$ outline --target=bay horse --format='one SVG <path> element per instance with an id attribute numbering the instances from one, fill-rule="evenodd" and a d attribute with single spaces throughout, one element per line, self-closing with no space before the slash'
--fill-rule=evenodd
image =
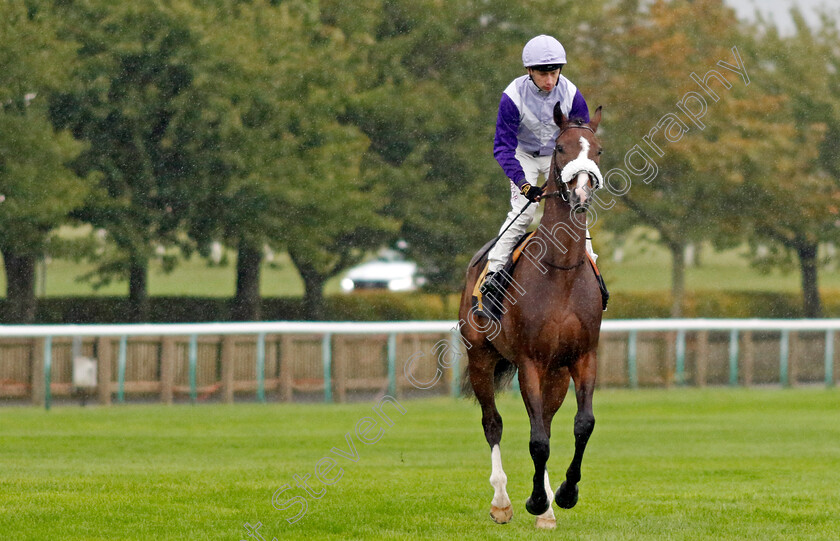
<path id="1" fill-rule="evenodd" d="M 495 393 L 517 370 L 520 390 L 530 421 L 530 452 L 534 465 L 533 490 L 526 502 L 526 511 L 537 516 L 536 528 L 552 529 L 557 525 L 551 500 L 562 508 L 571 509 L 577 502 L 582 458 L 595 423 L 592 401 L 596 378 L 597 352 L 602 314 L 602 302 L 597 280 L 585 250 L 586 232 L 586 211 L 594 191 L 603 181 L 597 167 L 602 146 L 595 134 L 601 119 L 601 106 L 597 109 L 589 123 L 568 120 L 556 105 L 553 119 L 560 128 L 543 197 L 545 203 L 544 214 L 534 235 L 525 249 L 530 258 L 521 257 L 509 276 L 511 283 L 500 303 L 503 316 L 497 321 L 476 313 L 472 300 L 472 293 L 484 267 L 485 249 L 480 250 L 470 263 L 459 312 L 460 332 L 469 357 L 463 384 L 466 390 L 472 389 L 481 407 L 484 433 L 491 450 L 491 484 L 494 489 L 490 515 L 498 523 L 506 523 L 512 519 L 512 505 L 506 490 L 507 477 L 502 467 L 500 447 L 502 420 L 495 403 Z M 569 390 L 570 377 L 573 381 L 578 407 L 574 422 L 575 451 L 564 481 L 555 494 L 552 490 L 546 467 L 550 451 L 551 422 Z M 570 170 L 571 164 L 590 163 L 588 170 Z"/>

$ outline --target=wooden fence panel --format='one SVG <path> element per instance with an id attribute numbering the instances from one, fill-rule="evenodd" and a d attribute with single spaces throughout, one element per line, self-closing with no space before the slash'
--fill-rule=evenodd
<path id="1" fill-rule="evenodd" d="M 413 393 L 449 394 L 460 370 L 445 368 L 454 339 L 451 333 L 406 333 L 396 334 L 393 343 L 389 334 L 332 335 L 330 341 L 331 357 L 323 349 L 323 335 L 307 335 L 265 334 L 263 374 L 257 374 L 258 335 L 200 335 L 197 339 L 196 385 L 199 399 L 233 401 L 236 393 L 253 398 L 261 382 L 269 400 L 321 400 L 324 396 L 324 362 L 331 360 L 330 373 L 332 398 L 338 402 L 389 391 L 394 383 L 397 395 Z M 130 336 L 126 342 L 124 394 L 156 394 L 165 404 L 190 393 L 189 356 L 190 336 Z M 45 404 L 43 367 L 44 339 L 3 338 L 0 342 L 0 397 L 28 398 L 37 404 Z M 685 330 L 684 381 L 690 385 L 728 385 L 730 381 L 730 331 Z M 781 374 L 780 359 L 781 332 L 777 331 L 754 330 L 738 332 L 737 381 L 743 385 L 779 385 Z M 635 331 L 635 377 L 640 386 L 668 386 L 674 384 L 676 372 L 676 331 Z M 826 384 L 825 331 L 804 331 L 788 330 L 787 373 L 790 384 Z M 599 387 L 625 387 L 630 385 L 628 331 L 602 332 L 598 359 Z M 76 352 L 99 360 L 99 402 L 107 405 L 118 390 L 120 338 L 85 336 Z M 51 340 L 51 394 L 60 396 L 72 393 L 73 338 L 58 336 Z M 836 354 L 828 360 L 835 383 L 840 377 L 840 360 Z M 840 332 L 834 332 L 835 352 L 840 348 Z M 467 358 L 461 345 L 462 362 Z"/>
<path id="2" fill-rule="evenodd" d="M 31 394 L 33 358 L 33 339 L 7 339 L 0 342 L 0 397 L 25 397 Z"/>

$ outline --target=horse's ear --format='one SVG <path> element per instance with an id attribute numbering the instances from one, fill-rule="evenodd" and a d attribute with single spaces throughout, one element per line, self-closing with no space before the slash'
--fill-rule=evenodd
<path id="1" fill-rule="evenodd" d="M 590 120 L 589 125 L 592 129 L 592 130 L 596 132 L 601 119 L 602 110 L 602 106 L 598 105 L 594 114 Z"/>
<path id="2" fill-rule="evenodd" d="M 562 112 L 562 108 L 559 100 L 554 106 L 553 112 L 556 125 L 562 129 L 564 125 L 568 124 L 568 119 Z"/>

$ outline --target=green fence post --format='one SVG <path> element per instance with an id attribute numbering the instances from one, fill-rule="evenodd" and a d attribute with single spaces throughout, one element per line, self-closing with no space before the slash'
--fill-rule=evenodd
<path id="1" fill-rule="evenodd" d="M 324 401 L 328 403 L 332 401 L 332 394 L 331 363 L 332 359 L 331 340 L 331 333 L 325 333 L 322 339 L 322 358 L 324 378 Z"/>
<path id="2" fill-rule="evenodd" d="M 396 394 L 396 334 L 391 332 L 388 336 L 387 345 L 387 364 L 388 386 L 388 394 L 395 398 Z"/>
<path id="3" fill-rule="evenodd" d="M 825 359 L 824 363 L 825 371 L 825 383 L 827 387 L 833 387 L 834 383 L 834 373 L 833 369 L 834 359 L 834 334 L 833 330 L 827 330 L 825 340 Z"/>
<path id="4" fill-rule="evenodd" d="M 789 385 L 788 364 L 789 366 L 789 331 L 786 329 L 781 331 L 780 344 L 780 384 L 785 387 Z"/>
<path id="5" fill-rule="evenodd" d="M 685 365 L 686 343 L 686 334 L 685 330 L 681 329 L 677 331 L 676 346 L 676 362 L 675 371 L 676 383 L 679 385 L 685 385 Z"/>
<path id="6" fill-rule="evenodd" d="M 124 403 L 124 393 L 125 377 L 127 357 L 127 336 L 121 336 L 120 339 L 118 355 L 118 386 L 117 403 Z"/>
<path id="7" fill-rule="evenodd" d="M 729 354 L 729 386 L 736 386 L 738 383 L 738 365 L 739 343 L 739 334 L 737 329 L 733 329 L 730 331 Z"/>
<path id="8" fill-rule="evenodd" d="M 457 325 L 450 333 L 450 345 L 451 363 L 449 368 L 452 372 L 451 379 L 451 389 L 450 389 L 452 397 L 457 398 L 460 393 L 460 361 L 461 353 L 459 336 L 460 334 Z"/>
<path id="9" fill-rule="evenodd" d="M 265 333 L 259 333 L 257 338 L 256 361 L 257 389 L 257 397 L 258 401 L 263 403 L 266 401 L 265 396 L 265 380 L 264 376 L 265 364 Z"/>
<path id="10" fill-rule="evenodd" d="M 45 410 L 49 412 L 51 405 L 51 375 L 52 353 L 52 336 L 47 336 L 44 340 L 44 365 L 43 369 L 44 371 L 45 393 L 44 400 Z"/>
<path id="11" fill-rule="evenodd" d="M 189 375 L 190 397 L 191 403 L 195 404 L 197 400 L 197 335 L 194 334 L 190 336 L 188 359 L 189 365 Z"/>
<path id="12" fill-rule="evenodd" d="M 637 330 L 630 330 L 628 338 L 628 355 L 627 360 L 628 378 L 629 386 L 632 388 L 638 388 L 637 359 Z"/>

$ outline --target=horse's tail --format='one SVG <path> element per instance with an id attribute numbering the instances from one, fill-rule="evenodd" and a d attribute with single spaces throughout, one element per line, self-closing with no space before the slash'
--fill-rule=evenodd
<path id="1" fill-rule="evenodd" d="M 516 366 L 508 360 L 502 357 L 497 363 L 494 372 L 494 387 L 497 392 L 508 387 L 516 373 Z"/>
<path id="2" fill-rule="evenodd" d="M 494 388 L 496 392 L 507 388 L 510 384 L 516 372 L 516 366 L 505 358 L 499 358 L 494 369 Z M 468 366 L 465 366 L 462 373 L 461 382 L 461 396 L 469 398 L 474 398 L 474 392 L 469 377 Z"/>

